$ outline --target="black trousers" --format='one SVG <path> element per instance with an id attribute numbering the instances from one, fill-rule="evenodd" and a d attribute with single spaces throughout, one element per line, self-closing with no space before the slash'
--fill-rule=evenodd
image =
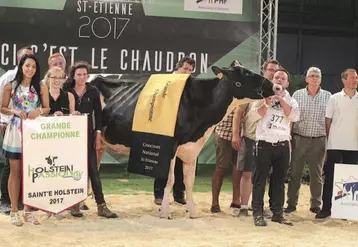
<path id="1" fill-rule="evenodd" d="M 272 181 L 271 176 L 269 176 L 269 188 L 268 192 L 269 198 L 269 205 L 271 208 L 272 202 L 272 198 L 273 190 L 272 192 L 273 188 L 273 179 Z"/>
<path id="2" fill-rule="evenodd" d="M 322 210 L 326 212 L 331 212 L 332 202 L 332 195 L 334 176 L 334 169 L 335 163 L 352 164 L 357 164 L 358 160 L 358 151 L 336 150 L 327 150 L 327 157 L 326 162 L 323 169 L 325 178 L 324 180 L 323 193 L 322 200 L 323 198 L 323 203 Z"/>
<path id="3" fill-rule="evenodd" d="M 269 193 L 270 199 L 270 208 L 274 215 L 282 215 L 285 194 L 284 191 L 284 184 L 289 164 L 290 153 L 288 141 L 278 143 L 273 145 L 267 142 L 259 141 L 255 147 L 255 168 L 253 176 L 253 187 L 252 198 L 253 215 L 254 217 L 263 215 L 265 187 L 267 179 L 269 175 L 270 168 L 272 167 L 273 169 L 270 180 L 270 186 L 271 192 Z"/>
<path id="4" fill-rule="evenodd" d="M 268 175 L 269 191 L 268 189 L 269 200 L 269 204 L 271 207 L 272 201 L 271 202 L 272 195 L 272 182 L 270 174 Z M 252 172 L 256 171 L 255 170 L 255 159 L 253 159 L 252 163 L 253 167 Z M 253 175 L 251 179 L 252 184 L 254 184 L 254 177 Z M 255 143 L 254 141 L 252 150 L 255 151 Z M 251 207 L 253 207 L 252 202 L 253 204 L 253 200 L 251 203 Z M 253 154 L 253 157 L 255 157 L 255 154 Z"/>
<path id="5" fill-rule="evenodd" d="M 10 167 L 9 160 L 7 159 L 5 159 L 4 166 L 1 175 L 1 202 L 3 203 L 10 204 L 10 201 L 8 189 L 8 183 L 10 172 Z"/>
<path id="6" fill-rule="evenodd" d="M 183 162 L 178 158 L 176 158 L 175 170 L 174 171 L 175 177 L 175 181 L 173 187 L 173 194 L 174 198 L 183 198 L 184 196 L 185 186 L 184 182 L 183 169 Z M 165 189 L 167 183 L 167 179 L 162 179 L 156 178 L 154 181 L 154 194 L 155 198 L 163 198 L 164 194 L 164 187 Z"/>
<path id="7" fill-rule="evenodd" d="M 101 182 L 98 169 L 97 168 L 97 155 L 94 144 L 94 133 L 90 132 L 88 136 L 88 172 L 90 180 L 96 203 L 99 204 L 105 203 Z"/>

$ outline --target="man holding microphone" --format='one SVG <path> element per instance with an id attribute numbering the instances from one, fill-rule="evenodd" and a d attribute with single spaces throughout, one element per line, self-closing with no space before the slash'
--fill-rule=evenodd
<path id="1" fill-rule="evenodd" d="M 272 193 L 270 196 L 271 203 L 270 208 L 273 214 L 271 221 L 292 226 L 292 223 L 286 220 L 283 216 L 284 192 L 284 183 L 289 164 L 290 156 L 291 122 L 295 122 L 299 120 L 299 110 L 297 101 L 290 96 L 286 89 L 289 85 L 289 74 L 285 69 L 279 68 L 274 74 L 273 80 L 275 92 L 275 96 L 267 98 L 262 102 L 255 102 L 249 113 L 249 117 L 259 120 L 256 131 L 256 142 L 254 147 L 255 163 L 255 167 L 253 181 L 253 210 L 254 222 L 256 226 L 266 226 L 267 224 L 264 219 L 263 214 L 265 185 L 268 177 L 271 166 L 273 170 L 271 177 L 272 183 Z"/>

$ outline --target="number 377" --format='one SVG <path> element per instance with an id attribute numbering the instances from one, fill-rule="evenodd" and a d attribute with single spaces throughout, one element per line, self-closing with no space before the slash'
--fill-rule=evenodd
<path id="1" fill-rule="evenodd" d="M 279 115 L 273 114 L 272 115 L 270 121 L 273 122 L 278 123 L 282 123 L 284 117 Z"/>

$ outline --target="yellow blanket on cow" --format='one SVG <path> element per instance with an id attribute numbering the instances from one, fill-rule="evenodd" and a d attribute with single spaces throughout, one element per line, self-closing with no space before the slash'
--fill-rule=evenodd
<path id="1" fill-rule="evenodd" d="M 181 97 L 189 75 L 185 74 L 158 74 L 150 77 L 139 97 L 135 110 L 133 119 L 129 161 L 128 168 L 128 172 L 159 178 L 167 178 L 172 157 L 175 150 L 175 143 L 174 134 Z"/>
<path id="2" fill-rule="evenodd" d="M 179 105 L 183 90 L 187 80 L 190 75 L 186 74 L 157 74 L 151 76 L 147 82 L 139 97 L 135 110 L 132 128 L 133 131 L 149 133 L 173 137 L 174 133 Z"/>

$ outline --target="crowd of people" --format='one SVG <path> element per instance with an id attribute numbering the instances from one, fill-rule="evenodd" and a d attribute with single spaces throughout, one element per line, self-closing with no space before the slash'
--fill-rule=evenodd
<path id="1" fill-rule="evenodd" d="M 77 115 L 82 114 L 88 115 L 88 160 L 89 176 L 97 207 L 98 215 L 107 218 L 116 218 L 117 214 L 113 213 L 107 206 L 104 197 L 100 178 L 97 166 L 97 153 L 102 148 L 101 137 L 101 131 L 102 127 L 101 114 L 102 109 L 99 91 L 86 82 L 90 71 L 90 66 L 87 62 L 79 61 L 70 66 L 68 77 L 65 72 L 66 61 L 62 54 L 56 53 L 50 56 L 48 60 L 48 69 L 43 80 L 41 80 L 40 68 L 38 60 L 30 47 L 24 47 L 17 52 L 18 66 L 2 75 L 0 79 L 1 100 L 1 127 L 3 134 L 2 154 L 5 159 L 5 164 L 1 178 L 1 208 L 3 212 L 10 214 L 11 223 L 16 226 L 22 226 L 23 222 L 19 212 L 23 205 L 19 203 L 21 182 L 21 155 L 22 151 L 21 140 L 21 120 L 28 119 L 34 119 L 38 117 L 51 115 L 60 116 L 67 114 Z M 34 225 L 39 224 L 32 208 L 25 206 L 23 216 L 24 221 Z M 75 217 L 83 217 L 79 203 L 70 210 L 71 215 Z"/>
<path id="2" fill-rule="evenodd" d="M 214 133 L 216 152 L 216 166 L 212 179 L 212 198 L 211 213 L 221 212 L 219 196 L 224 177 L 228 169 L 232 169 L 233 196 L 230 207 L 236 209 L 237 216 L 247 216 L 252 208 L 255 226 L 267 226 L 265 218 L 281 224 L 292 225 L 284 216 L 297 210 L 299 193 L 304 165 L 308 165 L 310 174 L 311 210 L 320 219 L 330 217 L 334 167 L 334 163 L 358 164 L 358 114 L 357 73 L 353 68 L 342 71 L 343 90 L 333 95 L 321 87 L 322 74 L 320 69 L 316 67 L 309 68 L 305 76 L 307 86 L 295 92 L 291 95 L 287 90 L 290 80 L 289 72 L 282 67 L 277 60 L 268 60 L 263 67 L 263 76 L 273 82 L 275 95 L 237 107 L 216 126 Z M 18 66 L 0 77 L 1 117 L 2 146 L 5 163 L 1 178 L 1 210 L 10 215 L 12 225 L 20 226 L 24 224 L 18 210 L 24 206 L 19 202 L 21 186 L 21 139 L 20 124 L 22 119 L 34 119 L 40 116 L 55 115 L 53 116 L 88 114 L 88 158 L 89 176 L 97 207 L 98 215 L 108 218 L 118 217 L 106 206 L 98 169 L 104 147 L 101 138 L 102 121 L 101 116 L 102 107 L 99 91 L 87 82 L 91 66 L 86 62 L 81 61 L 74 63 L 66 75 L 66 61 L 62 54 L 56 53 L 48 58 L 48 70 L 41 81 L 39 62 L 30 47 L 24 47 L 17 52 Z M 183 164 L 178 158 L 175 172 L 174 201 L 181 204 L 186 204 L 184 192 L 185 188 L 183 181 Z M 174 73 L 182 73 L 191 74 L 195 67 L 195 61 L 189 57 L 185 57 L 178 62 Z M 160 206 L 162 202 L 166 180 L 154 179 L 154 202 Z M 30 207 L 25 206 L 23 216 L 24 221 L 35 225 L 40 224 Z M 71 216 L 82 217 L 81 209 L 89 209 L 85 204 L 79 204 L 70 209 Z M 270 186 L 268 191 L 270 212 L 264 209 L 264 196 L 267 182 Z M 290 165 L 290 173 L 287 194 L 287 205 L 284 209 L 285 191 L 285 182 Z M 242 66 L 236 63 L 231 66 Z"/>
<path id="3" fill-rule="evenodd" d="M 211 213 L 220 213 L 219 195 L 224 178 L 228 169 L 232 167 L 232 175 L 233 193 L 230 208 L 234 208 L 238 216 L 247 216 L 252 208 L 255 226 L 267 226 L 265 218 L 271 218 L 272 222 L 293 226 L 291 222 L 284 217 L 284 213 L 288 214 L 297 210 L 299 193 L 304 166 L 308 164 L 310 179 L 310 190 L 311 194 L 310 209 L 317 219 L 323 219 L 331 216 L 331 204 L 334 168 L 334 163 L 357 164 L 358 160 L 358 115 L 357 72 L 353 69 L 347 69 L 342 72 L 341 77 L 343 90 L 333 95 L 321 88 L 322 76 L 321 70 L 316 67 L 310 67 L 305 74 L 306 87 L 295 91 L 292 96 L 287 90 L 290 80 L 290 73 L 283 68 L 277 60 L 267 60 L 263 66 L 263 76 L 273 82 L 275 92 L 275 96 L 239 106 L 224 118 L 216 127 L 214 133 L 214 139 L 216 150 L 216 166 L 212 179 L 212 198 Z M 174 201 L 181 204 L 185 204 L 181 161 L 178 158 L 175 172 Z M 160 186 L 156 182 L 155 189 L 155 203 L 160 206 L 166 181 L 162 181 Z M 264 195 L 267 182 L 268 184 L 269 210 L 264 210 Z M 290 171 L 287 192 L 287 206 L 284 208 L 285 192 L 285 182 L 287 178 L 289 167 Z M 185 65 L 190 68 L 180 73 L 191 73 L 195 65 L 195 61 L 190 61 Z M 251 206 L 248 202 L 252 192 Z M 235 63 L 230 66 L 242 66 Z"/>
<path id="4" fill-rule="evenodd" d="M 215 130 L 216 160 L 216 167 L 212 181 L 212 201 L 211 212 L 216 213 L 221 211 L 219 204 L 219 195 L 225 171 L 232 166 L 233 199 L 230 207 L 238 209 L 238 216 L 249 216 L 249 198 L 252 190 L 252 199 L 251 204 L 255 226 L 267 226 L 265 218 L 271 218 L 271 221 L 292 226 L 291 222 L 284 217 L 284 213 L 288 214 L 297 210 L 299 193 L 304 166 L 308 164 L 310 179 L 310 211 L 315 214 L 315 218 L 324 219 L 331 215 L 334 163 L 357 164 L 358 158 L 358 115 L 357 72 L 353 69 L 347 69 L 342 72 L 341 77 L 343 88 L 340 92 L 333 94 L 321 88 L 322 74 L 320 69 L 316 67 L 309 68 L 305 76 L 307 86 L 294 92 L 292 96 L 287 90 L 290 79 L 288 71 L 283 68 L 277 60 L 268 60 L 263 67 L 263 76 L 274 83 L 275 95 L 265 99 L 240 106 L 232 112 L 219 123 Z M 267 180 L 269 184 L 268 194 L 270 212 L 264 209 L 264 197 Z M 284 209 L 285 191 L 285 182 L 288 175 L 287 205 Z M 290 166 L 291 173 L 287 174 Z"/>

